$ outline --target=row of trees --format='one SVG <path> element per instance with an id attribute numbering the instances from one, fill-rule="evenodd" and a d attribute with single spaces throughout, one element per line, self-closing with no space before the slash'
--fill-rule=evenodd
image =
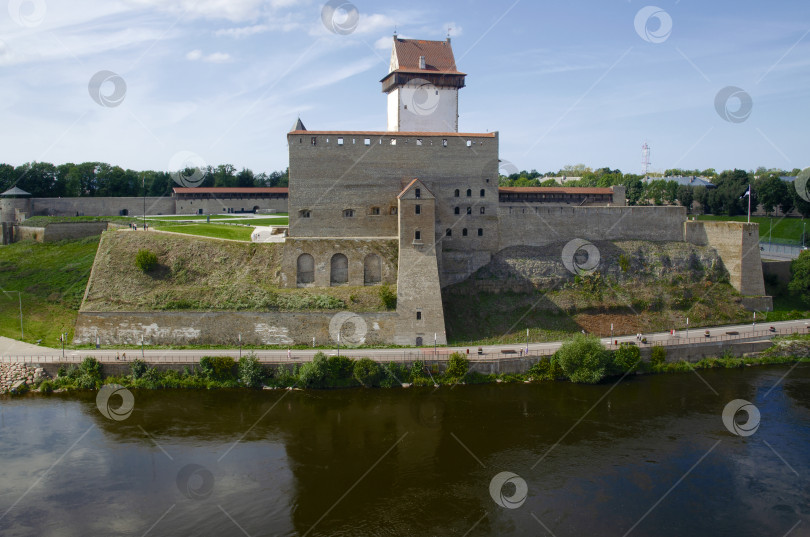
<path id="1" fill-rule="evenodd" d="M 626 187 L 627 197 L 629 205 L 648 205 L 679 204 L 691 211 L 693 202 L 701 203 L 704 213 L 733 216 L 747 213 L 748 199 L 743 197 L 750 184 L 752 188 L 752 207 L 760 206 L 769 215 L 777 209 L 787 213 L 794 209 L 805 217 L 810 217 L 810 203 L 800 196 L 793 183 L 783 181 L 780 176 L 797 176 L 802 170 L 796 169 L 791 171 L 758 169 L 755 173 L 742 170 L 728 170 L 718 173 L 713 170 L 666 170 L 674 175 L 702 175 L 710 177 L 716 188 L 684 186 L 666 177 L 645 179 L 641 175 L 624 174 L 618 169 L 603 168 L 593 171 L 587 168 L 567 167 L 554 175 L 571 177 L 566 172 L 576 171 L 580 180 L 564 182 L 565 187 L 583 186 L 604 188 L 619 185 Z M 560 186 L 554 179 L 540 180 L 543 176 L 534 169 L 500 177 L 500 186 Z"/>
<path id="2" fill-rule="evenodd" d="M 0 192 L 16 186 L 30 193 L 35 197 L 124 196 L 159 196 L 170 195 L 174 187 L 181 185 L 174 181 L 172 173 L 163 171 L 137 171 L 99 162 L 56 165 L 44 162 L 32 162 L 15 167 L 8 164 L 0 164 Z M 239 171 L 232 165 L 206 166 L 200 187 L 288 187 L 288 170 L 256 174 L 252 170 L 244 168 Z M 191 176 L 194 171 L 186 170 L 184 175 Z"/>

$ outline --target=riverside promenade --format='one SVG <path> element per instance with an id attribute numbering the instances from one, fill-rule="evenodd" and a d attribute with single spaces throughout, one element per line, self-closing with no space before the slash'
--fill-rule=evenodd
<path id="1" fill-rule="evenodd" d="M 197 364 L 202 356 L 228 356 L 238 359 L 240 355 L 254 354 L 262 363 L 276 364 L 308 362 L 319 351 L 331 356 L 338 354 L 355 358 L 367 357 L 379 362 L 411 362 L 415 360 L 443 362 L 454 352 L 466 353 L 471 361 L 502 362 L 551 356 L 563 343 L 556 342 L 491 345 L 476 347 L 463 346 L 381 349 L 341 347 L 310 349 L 281 349 L 263 350 L 228 348 L 174 350 L 134 347 L 126 349 L 98 349 L 66 350 L 37 346 L 0 336 L 0 363 L 28 363 L 35 364 L 78 363 L 89 355 L 104 363 L 121 363 L 141 359 L 151 364 Z M 699 359 L 706 356 L 720 356 L 727 350 L 738 353 L 758 352 L 767 347 L 774 336 L 810 333 L 810 319 L 799 320 L 768 323 L 754 323 L 666 332 L 643 334 L 648 343 L 640 343 L 634 335 L 600 339 L 607 349 L 614 349 L 623 343 L 631 342 L 638 345 L 645 357 L 655 345 L 667 348 L 668 359 Z M 709 330 L 709 338 L 704 334 Z"/>

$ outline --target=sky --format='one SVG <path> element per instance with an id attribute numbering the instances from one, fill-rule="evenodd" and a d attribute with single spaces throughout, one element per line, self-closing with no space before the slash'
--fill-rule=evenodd
<path id="1" fill-rule="evenodd" d="M 265 173 L 287 168 L 286 134 L 299 116 L 309 130 L 386 130 L 386 100 L 379 81 L 387 73 L 394 29 L 400 37 L 441 40 L 450 34 L 458 68 L 468 74 L 459 105 L 461 132 L 499 132 L 502 169 L 553 171 L 575 163 L 642 173 L 642 144 L 649 143 L 652 172 L 668 169 L 799 168 L 809 167 L 807 126 L 810 121 L 810 1 L 655 0 L 655 5 L 636 0 L 492 1 L 479 0 L 427 1 L 188 0 L 0 0 L 0 161 L 16 165 L 32 161 L 60 163 L 100 161 L 138 170 L 173 170 L 192 161 L 195 165 L 227 163 Z"/>

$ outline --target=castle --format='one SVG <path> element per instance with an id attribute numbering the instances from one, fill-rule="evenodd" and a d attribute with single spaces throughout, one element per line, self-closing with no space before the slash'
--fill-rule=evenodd
<path id="1" fill-rule="evenodd" d="M 631 240 L 690 243 L 715 248 L 729 272 L 731 282 L 752 309 L 771 309 L 770 297 L 765 297 L 756 224 L 687 221 L 685 207 L 626 206 L 624 188 L 499 188 L 499 133 L 462 133 L 458 126 L 459 91 L 465 87 L 466 75 L 457 69 L 450 41 L 404 40 L 394 35 L 389 73 L 380 81 L 387 97 L 388 131 L 341 131 L 307 130 L 300 118 L 286 137 L 289 148 L 289 232 L 282 249 L 281 286 L 318 288 L 396 284 L 396 312 L 360 313 L 207 312 L 196 317 L 190 312 L 176 315 L 158 312 L 125 314 L 80 312 L 76 330 L 76 343 L 86 342 L 103 332 L 108 340 L 125 344 L 133 333 L 146 333 L 152 343 L 178 342 L 189 329 L 196 335 L 223 332 L 223 326 L 237 324 L 246 341 L 262 344 L 309 343 L 313 334 L 337 340 L 346 321 L 363 334 L 353 342 L 415 345 L 447 343 L 441 289 L 467 279 L 503 249 L 520 246 L 547 248 L 565 264 L 566 245 L 602 241 Z"/>

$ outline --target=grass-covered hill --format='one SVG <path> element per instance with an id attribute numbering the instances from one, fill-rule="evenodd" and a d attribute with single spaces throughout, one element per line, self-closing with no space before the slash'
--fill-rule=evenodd
<path id="1" fill-rule="evenodd" d="M 279 287 L 281 259 L 283 244 L 247 243 L 173 234 L 132 232 L 126 230 L 105 232 L 102 236 L 92 274 L 81 311 L 154 311 L 177 310 L 227 311 L 246 310 L 263 311 L 328 310 L 349 308 L 354 311 L 375 311 L 383 309 L 378 287 L 337 287 L 325 289 L 283 289 Z M 156 254 L 158 263 L 154 269 L 144 272 L 135 266 L 135 257 L 140 250 L 148 250 Z"/>
<path id="2" fill-rule="evenodd" d="M 728 282 L 728 275 L 714 250 L 682 243 L 656 243 L 635 241 L 595 242 L 601 258 L 596 273 L 576 277 L 566 269 L 561 260 L 562 243 L 541 248 L 517 247 L 504 250 L 467 280 L 443 290 L 448 338 L 453 341 L 525 342 L 527 327 L 532 341 L 557 340 L 580 330 L 604 336 L 611 334 L 611 323 L 615 334 L 630 334 L 683 328 L 689 317 L 690 327 L 747 321 L 752 317 L 741 305 L 741 297 Z"/>

